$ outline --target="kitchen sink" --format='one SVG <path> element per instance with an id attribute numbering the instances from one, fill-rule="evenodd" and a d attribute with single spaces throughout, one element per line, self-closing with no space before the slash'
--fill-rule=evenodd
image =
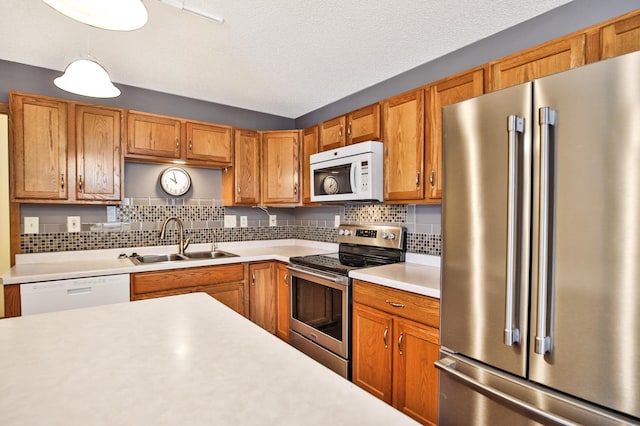
<path id="1" fill-rule="evenodd" d="M 167 254 L 152 254 L 142 255 L 134 253 L 129 257 L 133 263 L 137 265 L 164 262 L 170 262 L 188 260 L 229 258 L 230 257 L 238 257 L 236 254 L 224 251 L 217 250 L 215 251 L 198 251 L 185 253 L 181 255 L 177 253 Z"/>
<path id="2" fill-rule="evenodd" d="M 232 253 L 228 252 L 219 250 L 212 251 L 204 251 L 188 252 L 183 255 L 189 259 L 212 259 L 233 257 L 237 257 L 239 255 Z"/>

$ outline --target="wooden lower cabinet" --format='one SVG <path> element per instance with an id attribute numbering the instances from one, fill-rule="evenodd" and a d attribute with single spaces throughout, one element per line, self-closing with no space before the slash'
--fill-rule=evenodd
<path id="1" fill-rule="evenodd" d="M 352 380 L 357 385 L 423 424 L 437 425 L 438 407 L 438 374 L 434 364 L 439 356 L 439 329 L 432 324 L 439 313 L 439 303 L 436 299 L 387 288 L 356 280 L 354 284 L 353 328 L 353 363 Z M 426 322 L 419 322 L 424 318 Z"/>
<path id="2" fill-rule="evenodd" d="M 249 311 L 247 286 L 244 276 L 244 268 L 242 263 L 160 271 L 144 272 L 131 274 L 131 292 L 130 297 L 132 301 L 160 297 L 196 292 L 205 292 L 246 317 Z"/>
<path id="3" fill-rule="evenodd" d="M 276 334 L 276 284 L 274 279 L 275 273 L 275 262 L 258 262 L 249 264 L 249 279 L 250 283 L 249 288 L 250 310 L 249 319 L 272 334 Z"/>
<path id="4" fill-rule="evenodd" d="M 276 263 L 276 291 L 277 299 L 276 303 L 277 307 L 276 324 L 276 336 L 288 343 L 289 339 L 290 317 L 291 306 L 290 305 L 290 287 L 288 270 L 285 263 Z"/>

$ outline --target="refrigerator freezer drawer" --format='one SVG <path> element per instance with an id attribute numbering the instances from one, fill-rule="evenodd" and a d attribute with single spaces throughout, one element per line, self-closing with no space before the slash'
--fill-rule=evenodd
<path id="1" fill-rule="evenodd" d="M 569 397 L 462 357 L 442 351 L 440 360 L 435 364 L 439 371 L 440 388 L 439 393 L 439 425 L 511 425 L 515 426 L 526 425 L 621 425 L 638 424 L 640 420 L 622 416 Z"/>

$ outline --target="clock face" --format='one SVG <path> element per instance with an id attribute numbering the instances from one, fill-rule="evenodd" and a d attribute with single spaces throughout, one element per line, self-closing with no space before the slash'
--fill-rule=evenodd
<path id="1" fill-rule="evenodd" d="M 170 167 L 162 172 L 159 179 L 161 188 L 168 194 L 174 196 L 180 196 L 186 194 L 189 190 L 191 186 L 191 179 L 188 173 L 184 169 L 177 167 Z"/>
<path id="2" fill-rule="evenodd" d="M 323 188 L 325 193 L 329 195 L 337 193 L 339 189 L 338 182 L 335 177 L 331 176 L 327 176 L 323 181 Z"/>

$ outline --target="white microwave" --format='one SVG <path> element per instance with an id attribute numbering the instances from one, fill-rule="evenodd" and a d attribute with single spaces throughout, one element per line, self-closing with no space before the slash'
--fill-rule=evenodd
<path id="1" fill-rule="evenodd" d="M 310 155 L 311 197 L 311 202 L 328 203 L 333 203 L 349 201 L 366 201 L 379 202 L 383 201 L 383 142 L 368 141 Z"/>

